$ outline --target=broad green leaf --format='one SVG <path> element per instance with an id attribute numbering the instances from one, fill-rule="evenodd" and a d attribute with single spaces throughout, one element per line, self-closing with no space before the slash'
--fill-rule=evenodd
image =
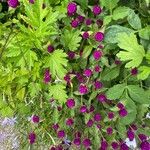
<path id="1" fill-rule="evenodd" d="M 150 102 L 150 98 L 149 98 L 147 93 L 145 92 L 143 88 L 141 88 L 137 85 L 128 85 L 127 87 L 129 94 L 129 95 L 133 101 L 134 101 L 141 104 L 149 104 Z"/>
<path id="2" fill-rule="evenodd" d="M 119 119 L 116 125 L 117 130 L 119 135 L 121 139 L 125 139 L 126 137 L 126 126 L 122 123 L 121 123 Z"/>
<path id="3" fill-rule="evenodd" d="M 110 44 L 111 43 L 117 43 L 118 41 L 118 34 L 121 33 L 119 34 L 125 33 L 129 34 L 128 35 L 133 32 L 133 30 L 129 28 L 118 25 L 113 25 L 109 27 L 108 27 L 105 32 L 105 41 Z"/>
<path id="4" fill-rule="evenodd" d="M 146 40 L 150 40 L 150 26 L 148 26 L 144 28 L 139 31 L 139 36 L 144 39 Z"/>
<path id="5" fill-rule="evenodd" d="M 105 16 L 103 21 L 104 23 L 104 25 L 108 25 L 112 20 L 112 16 L 111 15 L 109 16 Z"/>
<path id="6" fill-rule="evenodd" d="M 66 29 L 62 35 L 61 38 L 61 42 L 63 46 L 64 44 L 64 47 L 69 49 L 70 50 L 74 51 L 77 50 L 80 45 L 81 44 L 79 44 L 82 38 L 81 39 L 80 33 L 81 35 L 80 31 L 76 30 L 78 31 L 74 30 L 70 31 Z"/>
<path id="7" fill-rule="evenodd" d="M 114 87 L 109 88 L 107 92 L 106 93 L 108 99 L 113 99 L 111 100 L 119 99 L 123 94 L 125 88 L 125 84 L 118 84 L 116 85 L 112 86 Z"/>
<path id="8" fill-rule="evenodd" d="M 83 9 L 86 9 L 88 6 L 88 1 L 86 0 L 75 0 L 75 2 L 79 3 Z"/>
<path id="9" fill-rule="evenodd" d="M 65 68 L 67 65 L 67 61 L 66 57 L 67 57 L 66 53 L 63 52 L 63 50 L 55 50 L 53 53 L 46 57 L 45 63 L 44 67 L 49 67 L 50 69 L 50 71 L 53 77 L 59 76 L 57 77 L 62 78 L 63 78 L 67 71 Z"/>
<path id="10" fill-rule="evenodd" d="M 150 75 L 150 67 L 146 66 L 142 66 L 138 69 L 140 72 L 137 77 L 139 78 L 137 79 L 143 80 L 147 79 Z"/>
<path id="11" fill-rule="evenodd" d="M 117 7 L 113 12 L 113 20 L 116 20 L 125 18 L 127 15 L 128 17 L 128 15 L 130 8 L 124 6 L 122 7 Z"/>
<path id="12" fill-rule="evenodd" d="M 12 117 L 14 115 L 14 111 L 8 106 L 6 107 L 5 108 L 0 110 L 0 112 L 3 118 L 4 117 Z"/>
<path id="13" fill-rule="evenodd" d="M 49 96 L 54 98 L 54 99 L 58 100 L 59 103 L 62 104 L 66 102 L 67 97 L 68 97 L 66 93 L 66 89 L 65 85 L 57 83 L 58 84 L 52 85 L 49 87 Z"/>
<path id="14" fill-rule="evenodd" d="M 89 45 L 90 46 L 86 46 L 83 51 L 82 56 L 83 58 L 87 58 L 91 53 L 93 48 L 93 46 Z"/>
<path id="15" fill-rule="evenodd" d="M 125 51 L 120 51 L 117 55 L 118 59 L 119 57 L 121 61 L 128 61 L 126 65 L 124 66 L 127 68 L 131 68 L 138 67 L 142 62 L 144 55 L 145 57 L 145 52 L 143 46 L 138 44 L 137 40 L 136 35 L 132 34 L 129 35 L 125 33 L 123 33 L 118 35 L 118 42 L 119 40 L 118 45 L 119 47 Z"/>
<path id="16" fill-rule="evenodd" d="M 135 13 L 134 10 L 130 10 L 129 14 L 127 19 L 129 23 L 131 26 L 132 27 L 135 29 L 141 29 L 141 21 L 138 15 L 138 14 Z"/>

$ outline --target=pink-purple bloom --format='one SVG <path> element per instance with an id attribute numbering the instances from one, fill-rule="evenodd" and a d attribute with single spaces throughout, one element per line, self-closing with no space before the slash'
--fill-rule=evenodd
<path id="1" fill-rule="evenodd" d="M 80 107 L 80 112 L 82 113 L 86 113 L 87 109 L 87 106 L 84 105 Z"/>
<path id="2" fill-rule="evenodd" d="M 75 100 L 73 99 L 68 99 L 66 103 L 67 107 L 69 108 L 73 108 L 75 105 Z"/>
<path id="3" fill-rule="evenodd" d="M 131 68 L 131 75 L 135 76 L 136 75 L 138 74 L 138 69 L 137 68 L 133 68 L 132 70 Z"/>
<path id="4" fill-rule="evenodd" d="M 79 138 L 75 138 L 73 141 L 74 144 L 78 146 L 81 144 L 81 139 Z"/>
<path id="5" fill-rule="evenodd" d="M 97 5 L 96 4 L 93 8 L 93 14 L 95 15 L 99 15 L 102 11 L 101 7 Z"/>
<path id="6" fill-rule="evenodd" d="M 72 20 L 71 25 L 73 28 L 77 28 L 79 24 L 79 22 L 75 19 L 76 20 Z"/>
<path id="7" fill-rule="evenodd" d="M 68 13 L 72 15 L 72 14 L 76 13 L 77 9 L 77 7 L 76 3 L 72 2 L 70 2 L 67 7 L 67 9 Z"/>
<path id="8" fill-rule="evenodd" d="M 94 67 L 94 71 L 98 73 L 101 72 L 101 67 L 98 65 L 97 65 Z"/>
<path id="9" fill-rule="evenodd" d="M 86 94 L 88 93 L 88 89 L 86 85 L 81 84 L 79 87 L 79 90 L 80 94 L 83 94 L 81 95 Z"/>
<path id="10" fill-rule="evenodd" d="M 102 118 L 100 114 L 98 113 L 97 112 L 94 116 L 94 121 L 98 121 L 96 122 L 101 121 Z"/>
<path id="11" fill-rule="evenodd" d="M 46 84 L 50 82 L 51 80 L 51 75 L 49 70 L 47 69 L 46 68 L 44 75 L 44 81 Z"/>
<path id="12" fill-rule="evenodd" d="M 55 50 L 54 49 L 53 45 L 48 45 L 47 50 L 50 54 L 51 53 Z"/>
<path id="13" fill-rule="evenodd" d="M 85 138 L 82 143 L 86 148 L 87 148 L 91 146 L 91 142 L 90 139 L 86 138 Z"/>
<path id="14" fill-rule="evenodd" d="M 100 94 L 97 96 L 97 100 L 100 102 L 105 102 L 107 99 L 105 94 Z"/>
<path id="15" fill-rule="evenodd" d="M 89 37 L 89 33 L 88 32 L 84 32 L 82 36 L 84 40 L 85 39 L 88 39 Z"/>
<path id="16" fill-rule="evenodd" d="M 86 77 L 90 77 L 92 74 L 92 70 L 90 69 L 86 69 L 85 71 L 84 69 L 84 74 Z"/>
<path id="17" fill-rule="evenodd" d="M 30 144 L 34 144 L 36 139 L 36 134 L 33 132 L 31 132 L 28 137 L 29 141 Z"/>
<path id="18" fill-rule="evenodd" d="M 8 4 L 10 7 L 15 8 L 19 5 L 19 1 L 17 0 L 8 0 Z"/>
<path id="19" fill-rule="evenodd" d="M 112 142 L 111 145 L 113 149 L 113 150 L 117 150 L 119 146 L 120 145 L 116 142 Z"/>
<path id="20" fill-rule="evenodd" d="M 88 123 L 87 121 L 87 126 L 89 127 L 93 127 L 92 126 L 94 122 L 92 119 L 89 119 Z"/>
<path id="21" fill-rule="evenodd" d="M 108 118 L 111 119 L 115 118 L 114 117 L 114 113 L 113 112 L 109 112 L 108 114 Z"/>
<path id="22" fill-rule="evenodd" d="M 102 56 L 103 55 L 102 51 L 98 50 L 97 50 L 93 52 L 93 56 L 95 60 L 99 60 Z"/>
<path id="23" fill-rule="evenodd" d="M 66 121 L 66 125 L 71 126 L 74 124 L 74 120 L 72 118 L 68 118 Z"/>
<path id="24" fill-rule="evenodd" d="M 39 119 L 40 121 L 39 116 L 35 115 L 34 115 L 32 117 L 32 121 L 35 123 L 39 123 Z"/>
<path id="25" fill-rule="evenodd" d="M 132 140 L 133 142 L 133 140 L 135 137 L 134 132 L 132 130 L 128 130 L 127 132 L 127 136 L 131 142 Z"/>
<path id="26" fill-rule="evenodd" d="M 58 139 L 59 138 L 64 138 L 65 136 L 65 131 L 63 130 L 61 130 L 57 132 Z"/>
<path id="27" fill-rule="evenodd" d="M 85 24 L 89 26 L 90 25 L 92 24 L 92 20 L 88 18 L 88 19 L 85 20 Z"/>
<path id="28" fill-rule="evenodd" d="M 124 117 L 128 115 L 128 113 L 126 109 L 125 108 L 120 110 L 119 111 L 119 115 L 122 117 Z"/>
<path id="29" fill-rule="evenodd" d="M 110 135 L 114 132 L 113 131 L 112 127 L 108 127 L 107 130 L 107 134 Z"/>
<path id="30" fill-rule="evenodd" d="M 104 38 L 104 34 L 101 32 L 97 32 L 94 37 L 96 41 L 101 42 Z"/>
<path id="31" fill-rule="evenodd" d="M 94 86 L 96 90 L 102 88 L 103 87 L 103 83 L 99 81 L 95 81 L 94 84 Z"/>

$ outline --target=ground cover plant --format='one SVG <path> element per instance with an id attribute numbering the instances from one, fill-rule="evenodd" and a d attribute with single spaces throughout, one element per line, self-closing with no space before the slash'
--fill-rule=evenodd
<path id="1" fill-rule="evenodd" d="M 1 116 L 8 117 L 3 124 L 14 124 L 19 133 L 18 139 L 19 149 L 24 150 L 30 149 L 41 150 L 79 150 L 126 150 L 138 148 L 142 150 L 150 150 L 150 107 L 150 36 L 150 0 L 73 0 L 9 0 L 6 2 L 1 2 L 0 7 L 0 112 Z"/>

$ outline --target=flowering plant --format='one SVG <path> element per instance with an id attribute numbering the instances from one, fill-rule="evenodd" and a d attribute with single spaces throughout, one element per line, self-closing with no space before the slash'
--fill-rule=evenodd
<path id="1" fill-rule="evenodd" d="M 60 150 L 64 149 L 99 150 L 115 149 L 126 150 L 139 147 L 143 150 L 150 150 L 150 145 L 149 140 L 150 132 L 149 117 L 146 117 L 149 111 L 150 97 L 150 90 L 149 86 L 150 74 L 150 47 L 149 42 L 150 38 L 149 13 L 149 3 L 147 0 L 137 3 L 131 0 L 127 3 L 122 0 L 73 0 L 75 1 L 65 0 L 61 1 L 43 0 L 8 0 L 9 10 L 5 12 L 2 8 L 1 27 L 0 37 L 1 41 L 0 62 L 0 111 L 3 116 L 16 116 L 17 124 L 16 125 L 20 132 L 20 142 L 21 149 L 28 149 L 28 147 L 35 149 L 43 149 Z"/>

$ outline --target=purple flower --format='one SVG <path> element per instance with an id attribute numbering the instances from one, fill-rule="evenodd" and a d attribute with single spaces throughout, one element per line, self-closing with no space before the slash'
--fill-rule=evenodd
<path id="1" fill-rule="evenodd" d="M 78 15 L 77 18 L 80 23 L 82 23 L 84 20 L 86 18 L 80 15 Z"/>
<path id="2" fill-rule="evenodd" d="M 132 140 L 133 142 L 134 137 L 135 139 L 134 132 L 132 130 L 128 130 L 127 132 L 127 136 L 131 142 Z"/>
<path id="3" fill-rule="evenodd" d="M 17 0 L 8 0 L 8 4 L 10 7 L 15 8 L 19 5 L 19 1 Z"/>
<path id="4" fill-rule="evenodd" d="M 36 135 L 34 132 L 31 132 L 28 137 L 30 144 L 34 144 L 35 143 Z"/>
<path id="5" fill-rule="evenodd" d="M 94 84 L 95 89 L 99 89 L 103 87 L 103 83 L 99 81 L 95 81 Z"/>
<path id="6" fill-rule="evenodd" d="M 46 84 L 51 81 L 51 75 L 48 69 L 46 69 L 44 75 L 44 81 Z"/>
<path id="7" fill-rule="evenodd" d="M 98 101 L 101 102 L 105 102 L 107 99 L 105 95 L 103 94 L 99 94 L 97 97 Z"/>
<path id="8" fill-rule="evenodd" d="M 51 147 L 50 150 L 56 150 L 56 148 L 55 147 Z"/>
<path id="9" fill-rule="evenodd" d="M 64 138 L 65 136 L 65 131 L 64 130 L 60 130 L 60 132 L 59 130 L 57 134 L 58 138 Z"/>
<path id="10" fill-rule="evenodd" d="M 67 107 L 69 108 L 73 108 L 75 106 L 75 102 L 74 99 L 68 99 L 66 103 Z"/>
<path id="11" fill-rule="evenodd" d="M 77 20 L 75 19 L 76 20 L 72 20 L 71 25 L 73 28 L 77 28 L 79 24 Z"/>
<path id="12" fill-rule="evenodd" d="M 133 68 L 132 70 L 131 68 L 131 75 L 135 76 L 136 74 L 137 76 L 138 72 L 137 68 Z"/>
<path id="13" fill-rule="evenodd" d="M 74 120 L 72 118 L 68 118 L 66 121 L 66 125 L 71 126 L 74 124 Z"/>
<path id="14" fill-rule="evenodd" d="M 134 124 L 131 125 L 131 130 L 137 130 L 137 126 Z"/>
<path id="15" fill-rule="evenodd" d="M 92 70 L 91 69 L 87 69 L 84 71 L 84 75 L 87 77 L 90 77 L 92 74 Z"/>
<path id="16" fill-rule="evenodd" d="M 95 60 L 99 60 L 102 56 L 103 55 L 102 51 L 98 50 L 96 50 L 95 52 L 94 50 L 93 56 Z"/>
<path id="17" fill-rule="evenodd" d="M 87 109 L 88 108 L 84 105 L 80 107 L 80 112 L 82 113 L 86 113 Z"/>
<path id="18" fill-rule="evenodd" d="M 142 142 L 147 140 L 147 136 L 143 134 L 139 134 L 138 136 Z"/>
<path id="19" fill-rule="evenodd" d="M 93 7 L 93 11 L 94 15 L 99 15 L 102 11 L 101 7 L 97 5 Z"/>
<path id="20" fill-rule="evenodd" d="M 52 127 L 55 131 L 57 131 L 59 127 L 60 126 L 56 123 L 57 124 L 53 124 Z"/>
<path id="21" fill-rule="evenodd" d="M 104 38 L 104 34 L 101 32 L 97 32 L 94 37 L 96 41 L 101 42 Z"/>
<path id="22" fill-rule="evenodd" d="M 112 127 L 108 127 L 107 130 L 107 134 L 110 135 L 114 132 L 113 131 Z"/>
<path id="23" fill-rule="evenodd" d="M 84 40 L 85 39 L 88 39 L 89 37 L 89 33 L 88 32 L 84 32 L 82 36 Z"/>
<path id="24" fill-rule="evenodd" d="M 124 117 L 128 115 L 128 113 L 126 109 L 125 108 L 120 110 L 119 111 L 119 115 L 122 117 Z"/>
<path id="25" fill-rule="evenodd" d="M 100 150 L 107 150 L 108 145 L 107 141 L 103 140 L 101 142 L 101 146 Z"/>
<path id="26" fill-rule="evenodd" d="M 124 109 L 124 106 L 120 101 L 117 105 L 118 108 L 120 109 Z"/>
<path id="27" fill-rule="evenodd" d="M 79 89 L 80 94 L 87 94 L 88 93 L 88 89 L 86 85 L 81 85 L 80 84 Z"/>
<path id="28" fill-rule="evenodd" d="M 68 54 L 69 59 L 74 59 L 75 55 L 75 52 L 71 51 L 70 51 L 66 54 Z"/>
<path id="29" fill-rule="evenodd" d="M 108 118 L 111 119 L 115 118 L 114 117 L 114 113 L 113 112 L 109 112 L 108 114 Z"/>
<path id="30" fill-rule="evenodd" d="M 39 116 L 35 115 L 34 115 L 33 114 L 32 119 L 33 123 L 39 123 L 39 119 L 40 121 Z"/>
<path id="31" fill-rule="evenodd" d="M 34 4 L 35 0 L 29 0 L 29 3 Z"/>
<path id="32" fill-rule="evenodd" d="M 115 60 L 115 64 L 118 65 L 122 64 L 121 63 L 121 61 L 119 60 Z"/>
<path id="33" fill-rule="evenodd" d="M 95 106 L 91 105 L 89 111 L 89 112 L 93 112 L 95 108 L 93 107 Z"/>
<path id="34" fill-rule="evenodd" d="M 74 144 L 78 146 L 81 144 L 81 139 L 79 138 L 75 138 L 73 141 Z"/>
<path id="35" fill-rule="evenodd" d="M 91 146 L 91 142 L 90 139 L 87 138 L 83 140 L 82 144 L 87 148 Z"/>
<path id="36" fill-rule="evenodd" d="M 96 21 L 96 23 L 100 28 L 103 24 L 103 21 L 99 19 Z"/>
<path id="37" fill-rule="evenodd" d="M 70 2 L 67 7 L 67 9 L 68 13 L 72 15 L 72 14 L 76 13 L 77 9 L 77 7 L 76 3 Z"/>
<path id="38" fill-rule="evenodd" d="M 91 118 L 87 123 L 88 128 L 89 127 L 93 127 L 92 126 L 94 122 Z"/>
<path id="39" fill-rule="evenodd" d="M 98 121 L 97 122 L 101 120 L 102 118 L 100 114 L 98 113 L 94 115 L 94 121 Z"/>
<path id="40" fill-rule="evenodd" d="M 52 45 L 48 45 L 47 50 L 50 54 L 51 53 L 54 51 L 54 47 Z"/>
<path id="41" fill-rule="evenodd" d="M 117 142 L 112 142 L 111 145 L 114 150 L 118 149 L 119 145 Z"/>
<path id="42" fill-rule="evenodd" d="M 141 150 L 150 150 L 150 143 L 147 141 L 143 141 L 140 145 Z"/>
<path id="43" fill-rule="evenodd" d="M 101 67 L 98 65 L 97 64 L 94 68 L 95 72 L 100 72 L 101 71 Z"/>
<path id="44" fill-rule="evenodd" d="M 81 132 L 80 133 L 79 131 L 75 132 L 75 136 L 74 134 L 75 138 L 81 138 Z"/>
<path id="45" fill-rule="evenodd" d="M 85 24 L 87 25 L 91 25 L 92 24 L 92 20 L 88 18 L 88 19 L 85 20 Z"/>
<path id="46" fill-rule="evenodd" d="M 129 150 L 129 147 L 124 143 L 123 142 L 120 146 L 120 150 Z"/>

